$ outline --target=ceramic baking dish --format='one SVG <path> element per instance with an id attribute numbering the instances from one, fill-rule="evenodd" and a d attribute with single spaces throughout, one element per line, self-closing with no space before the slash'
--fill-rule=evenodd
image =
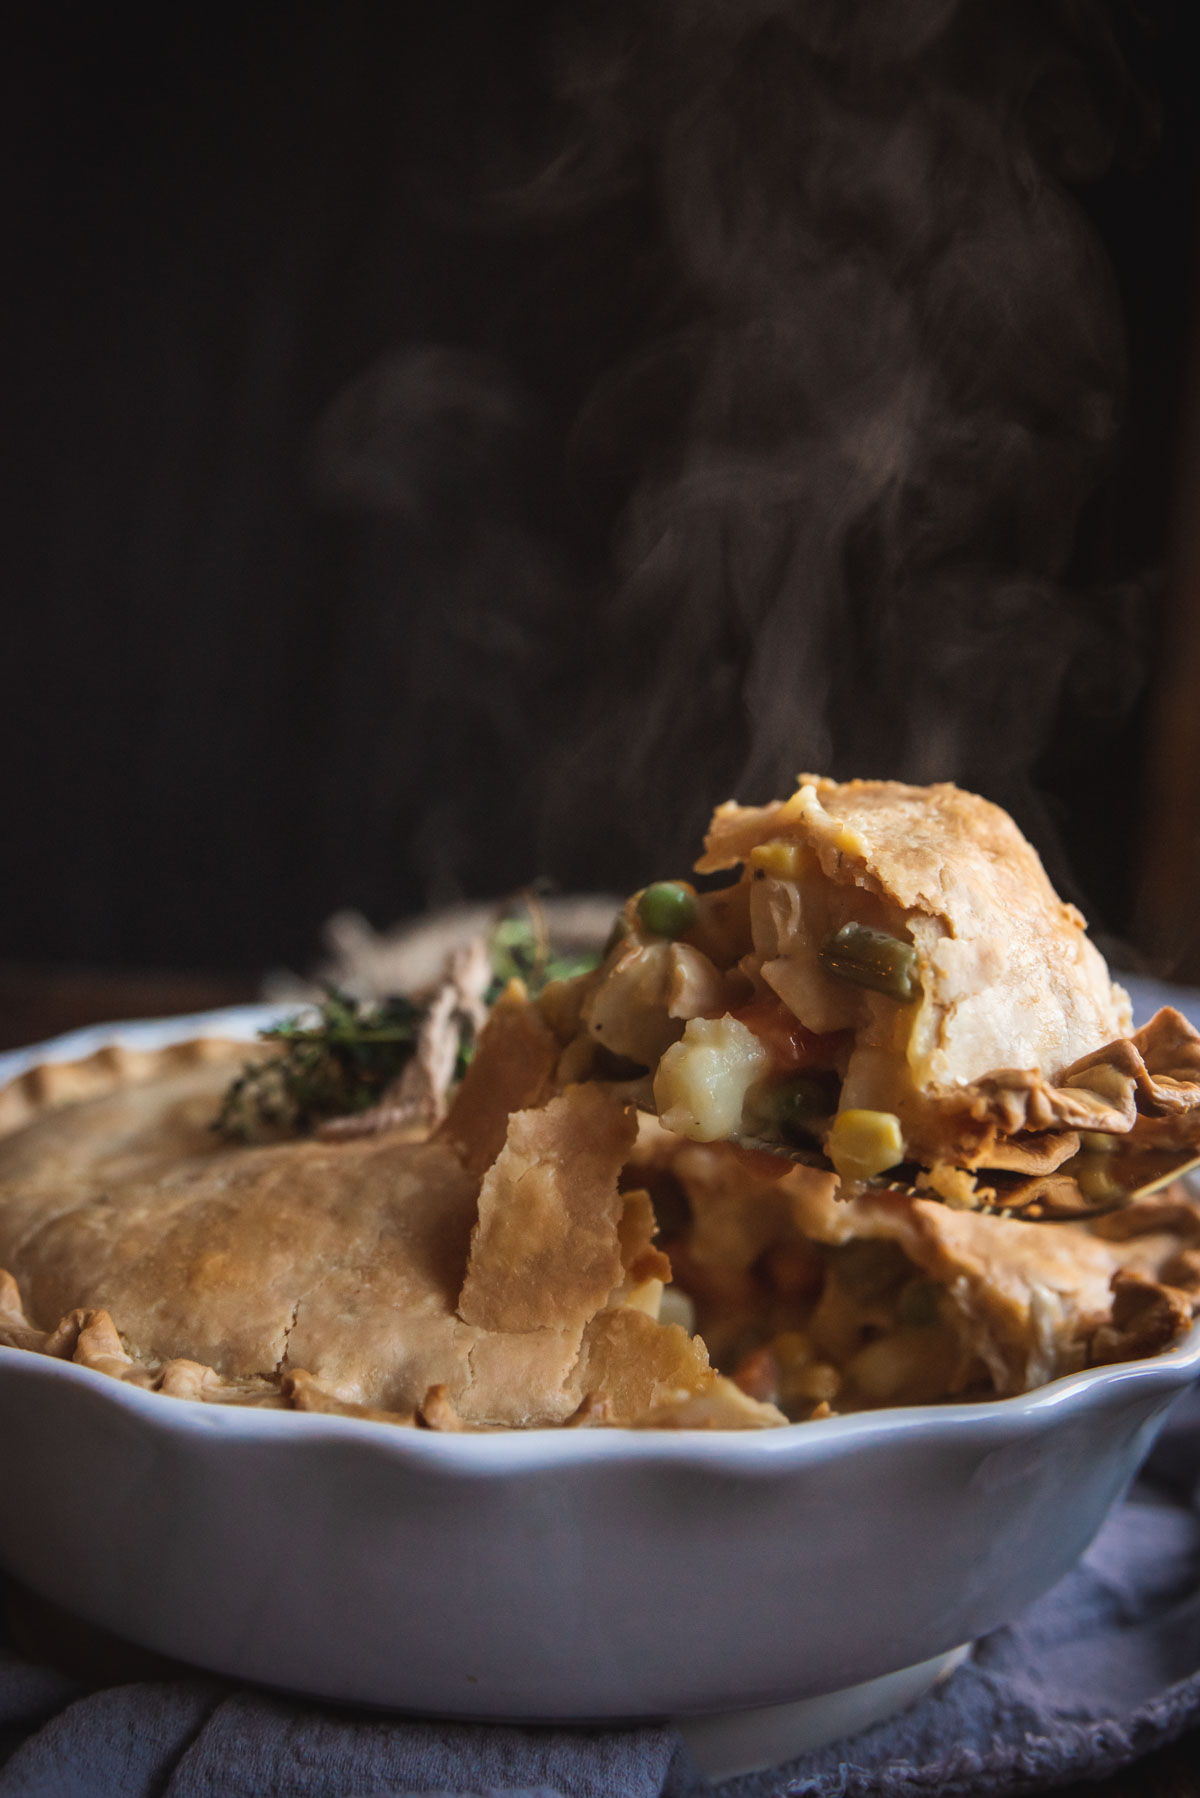
<path id="1" fill-rule="evenodd" d="M 1086 1371 L 1011 1400 L 877 1412 L 755 1433 L 583 1431 L 446 1436 L 346 1418 L 204 1405 L 131 1388 L 86 1369 L 18 1350 L 0 1349 L 0 1562 L 39 1593 L 135 1642 L 225 1674 L 333 1698 L 453 1716 L 534 1719 L 657 1716 L 770 1705 L 857 1684 L 934 1657 L 1006 1621 L 1064 1573 L 1087 1545 L 1149 1446 L 1166 1410 L 1200 1370 L 1200 1330 L 1156 1359 Z"/>
<path id="2" fill-rule="evenodd" d="M 602 1719 L 697 1714 L 794 1703 L 930 1664 L 1011 1617 L 1071 1567 L 1144 1456 L 1168 1408 L 1200 1372 L 1200 1329 L 1156 1359 L 1084 1371 L 1014 1399 L 880 1411 L 754 1433 L 577 1430 L 452 1436 L 333 1416 L 198 1404 L 122 1385 L 88 1369 L 18 1350 L 0 1349 L 0 1562 L 37 1592 L 121 1636 L 207 1669 L 329 1698 L 450 1716 L 519 1719 Z M 246 1013 L 122 1028 L 121 1037 L 146 1046 L 214 1028 L 251 1035 L 265 1014 Z M 76 1055 L 96 1044 L 92 1032 L 7 1061 Z"/>

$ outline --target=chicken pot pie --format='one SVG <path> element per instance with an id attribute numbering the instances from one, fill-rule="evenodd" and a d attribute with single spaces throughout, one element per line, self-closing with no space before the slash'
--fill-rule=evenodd
<path id="1" fill-rule="evenodd" d="M 1050 1198 L 1113 1179 L 1115 1140 L 1135 1156 L 1177 1151 L 1195 1141 L 1200 1037 L 1171 1011 L 1129 1036 L 1128 1008 L 1073 909 L 1057 900 L 1034 854 L 1002 811 L 955 789 L 806 780 L 788 803 L 718 811 L 700 869 L 740 871 L 732 883 L 702 896 L 683 883 L 661 883 L 630 900 L 599 969 L 529 996 L 515 980 L 494 1001 L 461 1081 L 441 1027 L 456 1015 L 483 1021 L 479 957 L 459 956 L 402 1074 L 360 1113 L 281 1126 L 279 1079 L 263 1140 L 231 1141 L 213 1122 L 242 1114 L 258 1063 L 239 1045 L 197 1042 L 146 1056 L 111 1048 L 83 1063 L 34 1070 L 0 1097 L 0 1346 L 60 1356 L 170 1396 L 346 1413 L 441 1430 L 582 1426 L 763 1428 L 871 1406 L 1014 1394 L 1081 1366 L 1157 1352 L 1185 1329 L 1200 1291 L 1200 1209 L 1179 1186 L 1100 1216 L 1050 1223 Z"/>

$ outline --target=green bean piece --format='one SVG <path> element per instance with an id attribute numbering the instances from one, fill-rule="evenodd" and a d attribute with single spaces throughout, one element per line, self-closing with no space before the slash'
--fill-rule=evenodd
<path id="1" fill-rule="evenodd" d="M 664 881 L 652 884 L 644 890 L 638 900 L 637 909 L 639 919 L 644 928 L 652 934 L 670 938 L 678 938 L 685 934 L 695 921 L 697 909 L 695 894 L 681 882 Z"/>
<path id="2" fill-rule="evenodd" d="M 914 1002 L 920 992 L 917 970 L 917 952 L 914 946 L 889 934 L 851 921 L 832 934 L 817 953 L 820 964 L 828 974 L 906 1003 Z"/>

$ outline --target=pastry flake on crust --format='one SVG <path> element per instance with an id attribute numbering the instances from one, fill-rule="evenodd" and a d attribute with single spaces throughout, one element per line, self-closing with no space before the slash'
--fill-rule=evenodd
<path id="1" fill-rule="evenodd" d="M 623 1206 L 617 1180 L 635 1139 L 636 1123 L 631 1109 L 619 1105 L 601 1086 L 575 1085 L 540 1109 L 519 1112 L 510 1118 L 505 1146 L 482 1182 L 468 1268 L 457 1307 L 464 1321 L 490 1330 L 527 1331 L 583 1324 L 601 1308 L 622 1277 L 620 1225 Z"/>
<path id="2" fill-rule="evenodd" d="M 481 1035 L 476 1051 L 438 1132 L 440 1139 L 452 1144 L 465 1168 L 481 1177 L 503 1149 L 511 1114 L 540 1106 L 550 1095 L 561 1049 L 558 1039 L 516 980 L 497 999 Z"/>

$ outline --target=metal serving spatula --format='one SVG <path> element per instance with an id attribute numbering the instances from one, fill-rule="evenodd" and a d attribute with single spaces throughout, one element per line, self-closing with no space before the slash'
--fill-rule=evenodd
<path id="1" fill-rule="evenodd" d="M 1000 1170 L 980 1170 L 980 1177 L 996 1196 L 982 1199 L 972 1208 L 982 1213 L 1039 1222 L 1087 1220 L 1117 1211 L 1168 1186 L 1175 1180 L 1200 1169 L 1200 1156 L 1193 1147 L 1183 1150 L 1120 1150 L 1086 1155 L 1086 1167 L 1077 1155 L 1051 1175 L 1034 1177 Z M 939 1201 L 937 1192 L 920 1189 L 915 1183 L 921 1169 L 914 1163 L 906 1163 L 856 1184 L 861 1190 L 894 1192 L 910 1197 Z M 835 1172 L 832 1162 L 821 1152 L 740 1137 L 738 1145 L 830 1173 Z M 1090 1194 L 1079 1181 L 1080 1174 L 1093 1189 Z"/>

